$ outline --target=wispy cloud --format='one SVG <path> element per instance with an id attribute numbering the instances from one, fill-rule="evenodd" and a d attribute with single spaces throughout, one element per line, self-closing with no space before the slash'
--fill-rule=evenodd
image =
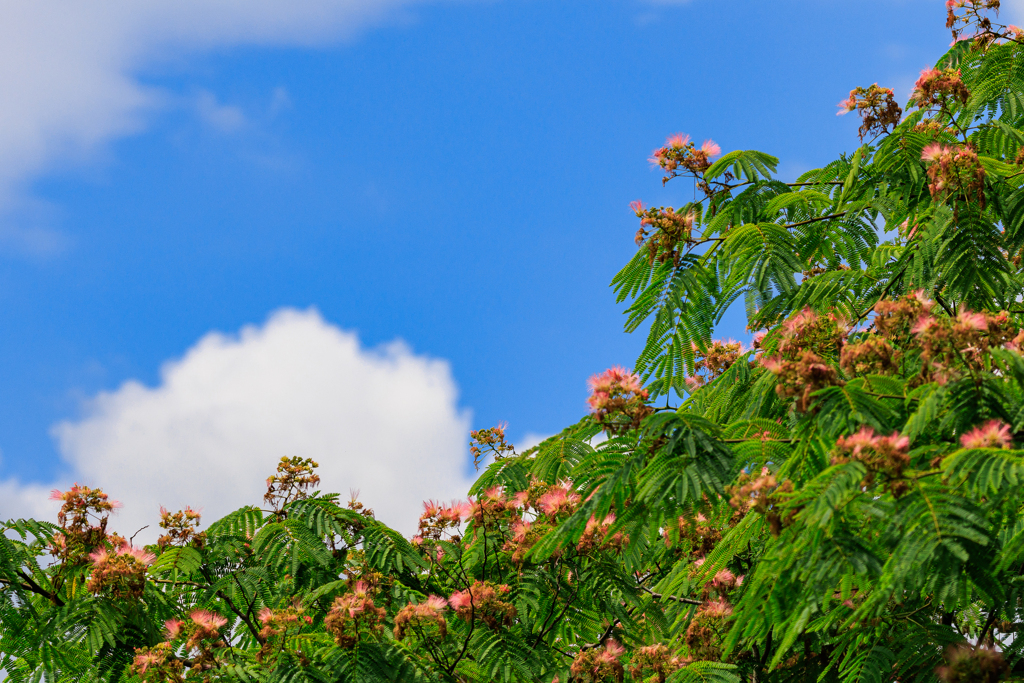
<path id="1" fill-rule="evenodd" d="M 48 171 L 87 162 L 110 141 L 145 130 L 150 114 L 174 99 L 140 80 L 140 75 L 154 65 L 218 49 L 240 46 L 325 46 L 341 41 L 372 25 L 402 18 L 403 11 L 432 0 L 113 0 L 98 3 L 82 0 L 23 2 L 19 0 L 0 4 L 0 135 L 0 223 L 28 194 L 32 181 Z M 207 123 L 229 129 L 245 121 L 240 111 L 220 105 L 210 93 L 196 104 Z"/>

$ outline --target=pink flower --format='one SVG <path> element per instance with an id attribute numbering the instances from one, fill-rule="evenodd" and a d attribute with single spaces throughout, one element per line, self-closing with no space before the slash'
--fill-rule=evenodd
<path id="1" fill-rule="evenodd" d="M 156 557 L 155 555 L 141 548 L 126 545 L 121 547 L 117 550 L 117 554 L 122 555 L 130 555 L 139 562 L 147 566 L 151 564 L 155 561 Z"/>
<path id="2" fill-rule="evenodd" d="M 442 597 L 434 595 L 429 595 L 425 604 L 431 609 L 437 611 L 443 611 L 448 605 L 447 601 Z"/>
<path id="3" fill-rule="evenodd" d="M 140 673 L 145 674 L 150 666 L 159 666 L 164 662 L 165 655 L 158 651 L 152 651 L 148 652 L 141 652 L 134 657 L 134 665 Z"/>
<path id="4" fill-rule="evenodd" d="M 498 485 L 484 491 L 482 498 L 495 502 L 504 500 L 503 487 L 504 486 Z"/>
<path id="5" fill-rule="evenodd" d="M 1012 440 L 1010 430 L 1010 426 L 998 420 L 991 420 L 983 425 L 975 428 L 961 436 L 961 443 L 964 448 L 998 448 L 1007 449 L 1012 447 Z"/>
<path id="6" fill-rule="evenodd" d="M 570 491 L 568 483 L 563 483 L 562 485 L 552 488 L 539 499 L 538 506 L 545 514 L 552 515 L 562 512 L 569 512 L 579 502 L 580 498 L 578 494 Z"/>
<path id="7" fill-rule="evenodd" d="M 851 91 L 850 96 L 836 105 L 840 108 L 836 115 L 841 116 L 846 114 L 856 109 L 856 99 L 853 91 Z"/>
<path id="8" fill-rule="evenodd" d="M 92 552 L 89 557 L 92 561 L 94 567 L 98 567 L 106 562 L 109 557 L 109 552 L 104 548 L 100 548 Z"/>
<path id="9" fill-rule="evenodd" d="M 625 648 L 612 638 L 605 642 L 605 649 L 599 654 L 597 658 L 600 663 L 612 664 L 616 663 L 621 656 L 625 653 Z"/>
<path id="10" fill-rule="evenodd" d="M 272 620 L 274 615 L 273 610 L 268 607 L 264 607 L 258 614 L 258 619 L 261 623 L 265 625 L 269 624 Z"/>
<path id="11" fill-rule="evenodd" d="M 702 145 L 701 150 L 710 158 L 717 156 L 722 152 L 720 146 L 711 140 L 705 140 Z"/>
<path id="12" fill-rule="evenodd" d="M 204 629 L 214 631 L 218 630 L 227 624 L 227 619 L 219 615 L 206 610 L 195 610 L 190 615 L 191 620 L 197 625 Z"/>
<path id="13" fill-rule="evenodd" d="M 630 208 L 639 216 L 644 212 L 645 208 L 641 200 L 636 200 L 630 203 Z"/>
<path id="14" fill-rule="evenodd" d="M 666 147 L 685 147 L 690 141 L 690 136 L 681 133 L 677 133 L 667 138 L 666 143 Z"/>
<path id="15" fill-rule="evenodd" d="M 175 619 L 170 619 L 163 623 L 168 634 L 168 638 L 172 640 L 176 639 L 179 635 L 184 624 L 182 621 Z"/>
<path id="16" fill-rule="evenodd" d="M 525 508 L 528 506 L 529 496 L 529 491 L 521 491 L 517 492 L 513 498 L 514 505 L 518 508 Z"/>
<path id="17" fill-rule="evenodd" d="M 986 316 L 982 313 L 974 313 L 963 309 L 958 316 L 958 321 L 967 327 L 979 331 L 985 331 L 989 328 Z"/>
<path id="18" fill-rule="evenodd" d="M 736 578 L 734 574 L 727 569 L 721 569 L 714 577 L 711 582 L 715 588 L 729 588 L 735 584 Z"/>
<path id="19" fill-rule="evenodd" d="M 49 500 L 61 501 L 64 500 L 65 493 L 57 489 L 53 489 L 49 496 Z"/>
<path id="20" fill-rule="evenodd" d="M 916 323 L 909 331 L 913 334 L 918 335 L 925 333 L 935 325 L 937 324 L 937 320 L 933 317 L 927 314 L 921 316 Z"/>
<path id="21" fill-rule="evenodd" d="M 923 147 L 921 161 L 932 162 L 939 160 L 943 154 L 952 152 L 951 149 L 937 143 L 933 143 Z"/>
<path id="22" fill-rule="evenodd" d="M 705 603 L 699 611 L 708 616 L 720 618 L 727 617 L 732 614 L 732 606 L 722 598 Z"/>
<path id="23" fill-rule="evenodd" d="M 447 603 L 455 610 L 465 609 L 471 606 L 472 602 L 470 591 L 459 591 L 452 594 Z"/>

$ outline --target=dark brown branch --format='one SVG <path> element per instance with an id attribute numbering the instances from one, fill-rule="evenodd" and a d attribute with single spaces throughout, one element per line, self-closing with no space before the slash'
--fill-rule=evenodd
<path id="1" fill-rule="evenodd" d="M 698 600 L 670 595 L 663 595 L 652 591 L 644 587 L 640 587 L 641 590 L 647 593 L 656 599 L 661 599 L 673 601 L 685 604 L 698 605 L 704 604 L 699 600 Z"/>

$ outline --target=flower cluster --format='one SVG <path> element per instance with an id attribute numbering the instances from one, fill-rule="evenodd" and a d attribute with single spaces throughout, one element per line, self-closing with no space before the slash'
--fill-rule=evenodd
<path id="1" fill-rule="evenodd" d="M 168 546 L 184 546 L 191 545 L 201 549 L 205 544 L 206 538 L 205 532 L 197 532 L 201 517 L 200 513 L 189 507 L 171 514 L 166 508 L 160 507 L 161 520 L 159 526 L 167 532 L 159 538 L 157 543 L 158 547 L 162 549 Z"/>
<path id="2" fill-rule="evenodd" d="M 621 531 L 613 534 L 609 534 L 611 526 L 615 520 L 615 514 L 608 514 L 603 520 L 599 521 L 592 515 L 589 519 L 577 545 L 578 552 L 587 553 L 596 550 L 604 550 L 618 552 L 628 543 L 628 537 Z"/>
<path id="3" fill-rule="evenodd" d="M 496 461 L 515 454 L 514 446 L 505 442 L 505 431 L 508 425 L 500 422 L 497 426 L 473 431 L 471 433 L 470 449 L 474 459 L 474 464 L 479 470 L 479 465 L 488 452 L 493 454 Z"/>
<path id="4" fill-rule="evenodd" d="M 622 682 L 624 674 L 624 667 L 620 660 L 625 653 L 625 648 L 613 639 L 604 642 L 604 648 L 593 648 L 581 650 L 574 660 L 570 668 L 570 673 L 574 682 L 585 683 L 599 683 L 611 680 Z"/>
<path id="5" fill-rule="evenodd" d="M 840 110 L 836 115 L 843 115 L 852 111 L 858 111 L 862 119 L 862 124 L 858 130 L 861 141 L 867 133 L 875 136 L 888 132 L 889 127 L 898 124 L 903 113 L 894 98 L 894 93 L 892 89 L 881 87 L 876 83 L 866 88 L 858 87 L 850 91 L 849 97 L 838 105 Z"/>
<path id="6" fill-rule="evenodd" d="M 105 548 L 96 549 L 90 556 L 92 567 L 90 579 L 86 587 L 93 595 L 106 594 L 116 599 L 138 598 L 142 596 L 145 586 L 145 575 L 147 567 L 156 559 L 152 553 L 124 544 L 117 548 L 115 552 L 111 552 Z"/>
<path id="7" fill-rule="evenodd" d="M 472 514 L 472 504 L 465 501 L 455 501 L 446 505 L 430 500 L 423 503 L 424 511 L 420 518 L 417 534 L 412 538 L 413 545 L 419 545 L 426 541 L 439 541 L 447 531 L 457 527 Z"/>
<path id="8" fill-rule="evenodd" d="M 1021 37 L 1021 30 L 1012 25 L 1003 27 L 995 23 L 983 13 L 991 11 L 999 12 L 1000 0 L 946 0 L 947 19 L 946 27 L 952 31 L 953 44 L 966 40 L 972 41 L 972 49 L 983 49 L 996 40 L 1003 38 L 1020 41 Z M 969 34 L 966 32 L 973 27 L 974 32 Z"/>
<path id="9" fill-rule="evenodd" d="M 365 582 L 357 581 L 350 593 L 335 599 L 324 621 L 324 627 L 333 637 L 336 644 L 347 649 L 355 646 L 362 632 L 379 633 L 382 629 L 382 625 L 385 615 L 385 609 L 376 607 Z"/>
<path id="10" fill-rule="evenodd" d="M 842 349 L 840 360 L 840 367 L 849 376 L 874 374 L 887 375 L 895 373 L 898 368 L 900 353 L 894 349 L 888 340 L 877 335 L 869 335 L 861 341 L 847 344 Z"/>
<path id="11" fill-rule="evenodd" d="M 258 620 L 262 626 L 260 633 L 261 637 L 268 638 L 284 634 L 288 629 L 312 624 L 312 617 L 303 613 L 304 609 L 298 605 L 281 609 L 263 608 L 258 615 Z"/>
<path id="12" fill-rule="evenodd" d="M 453 593 L 449 600 L 449 604 L 458 616 L 466 622 L 477 620 L 482 621 L 493 630 L 500 625 L 510 626 L 516 615 L 516 609 L 514 605 L 501 599 L 509 594 L 510 586 L 503 584 L 497 585 L 490 582 L 477 580 L 468 589 Z"/>
<path id="13" fill-rule="evenodd" d="M 822 317 L 809 308 L 805 308 L 782 324 L 780 334 L 774 344 L 775 356 L 761 355 L 760 364 L 778 377 L 776 392 L 781 397 L 796 397 L 796 409 L 804 413 L 809 410 L 813 393 L 821 389 L 842 383 L 834 366 L 827 359 L 836 357 L 841 350 L 846 336 L 841 321 L 832 314 Z"/>
<path id="14" fill-rule="evenodd" d="M 936 673 L 944 683 L 999 683 L 1010 672 L 1010 668 L 1000 652 L 994 648 L 985 646 L 976 647 L 969 644 L 965 644 L 947 650 L 946 656 L 947 664 L 937 669 Z"/>
<path id="15" fill-rule="evenodd" d="M 696 216 L 692 210 L 678 211 L 672 207 L 645 207 L 639 199 L 629 205 L 641 222 L 634 240 L 638 247 L 646 242 L 648 250 L 648 260 L 652 265 L 656 260 L 661 263 L 671 260 L 674 265 L 678 265 L 681 253 L 680 246 L 686 244 L 693 244 L 692 231 Z"/>
<path id="16" fill-rule="evenodd" d="M 918 290 L 896 300 L 883 299 L 878 301 L 873 309 L 875 314 L 873 322 L 874 328 L 884 337 L 890 340 L 904 342 L 909 338 L 912 329 L 921 317 L 930 313 L 935 303 L 927 298 L 923 290 Z"/>
<path id="17" fill-rule="evenodd" d="M 745 351 L 742 343 L 730 339 L 726 340 L 714 340 L 706 350 L 702 351 L 695 344 L 693 347 L 695 355 L 694 362 L 695 374 L 686 378 L 685 382 L 688 390 L 692 393 L 701 387 L 717 378 L 736 362 Z"/>
<path id="18" fill-rule="evenodd" d="M 934 143 L 925 147 L 922 152 L 922 159 L 927 165 L 927 173 L 930 181 L 929 190 L 933 197 L 940 198 L 949 196 L 968 202 L 976 200 L 979 206 L 984 207 L 984 184 L 985 172 L 974 149 L 969 146 L 954 147 Z"/>
<path id="19" fill-rule="evenodd" d="M 727 629 L 727 621 L 733 614 L 732 606 L 722 597 L 715 600 L 704 602 L 697 610 L 686 631 L 685 640 L 689 653 L 689 658 L 695 661 L 721 661 L 723 652 L 722 647 L 723 638 Z"/>
<path id="20" fill-rule="evenodd" d="M 863 427 L 854 434 L 839 438 L 836 443 L 836 453 L 832 459 L 833 465 L 853 461 L 861 462 L 869 470 L 864 484 L 869 485 L 877 472 L 886 475 L 886 489 L 899 498 L 907 489 L 907 485 L 903 478 L 903 471 L 910 463 L 909 452 L 909 438 L 896 432 L 889 436 L 877 435 L 871 427 Z"/>
<path id="21" fill-rule="evenodd" d="M 399 611 L 395 618 L 394 635 L 396 639 L 401 640 L 413 629 L 422 636 L 435 631 L 441 640 L 447 636 L 447 623 L 444 616 L 447 604 L 444 598 L 432 595 L 424 602 L 417 604 L 407 604 Z"/>
<path id="22" fill-rule="evenodd" d="M 134 660 L 129 668 L 130 673 L 136 675 L 145 683 L 184 683 L 184 665 L 174 654 L 170 643 L 164 642 L 152 647 L 136 648 Z"/>
<path id="23" fill-rule="evenodd" d="M 474 522 L 476 532 L 496 524 L 499 520 L 509 516 L 505 513 L 511 513 L 517 510 L 520 506 L 517 500 L 506 498 L 503 486 L 496 486 L 488 489 L 471 502 L 471 508 L 470 515 Z"/>
<path id="24" fill-rule="evenodd" d="M 184 649 L 193 656 L 186 662 L 193 670 L 202 671 L 215 666 L 217 662 L 216 651 L 225 647 L 228 642 L 221 632 L 229 621 L 221 615 L 205 610 L 194 610 L 189 615 L 188 621 L 169 619 L 164 624 L 167 635 L 166 644 L 172 654 L 176 647 L 172 644 L 184 642 Z M 168 661 L 165 666 L 179 670 L 177 666 Z M 165 680 L 154 676 L 153 681 Z"/>
<path id="25" fill-rule="evenodd" d="M 260 651 L 256 655 L 256 660 L 262 662 L 275 656 L 283 647 L 283 643 L 279 645 L 275 638 L 286 635 L 290 629 L 311 625 L 313 621 L 312 617 L 304 614 L 304 610 L 300 604 L 296 603 L 295 605 L 282 609 L 263 608 L 258 615 L 258 620 L 262 627 L 258 634 L 264 641 Z"/>
<path id="26" fill-rule="evenodd" d="M 657 683 L 665 683 L 667 676 L 684 666 L 689 662 L 676 656 L 666 645 L 660 643 L 641 647 L 634 651 L 630 663 L 630 674 L 637 681 L 653 681 Z"/>
<path id="27" fill-rule="evenodd" d="M 961 436 L 961 444 L 964 448 L 973 449 L 983 448 L 1010 449 L 1013 445 L 1010 426 L 998 420 L 990 420 L 982 426 L 978 426 Z"/>
<path id="28" fill-rule="evenodd" d="M 503 544 L 503 550 L 512 553 L 511 558 L 512 562 L 518 565 L 523 563 L 528 552 L 549 528 L 536 523 L 519 519 L 513 522 L 511 526 L 511 537 Z"/>
<path id="29" fill-rule="evenodd" d="M 911 98 L 911 102 L 920 108 L 925 108 L 935 105 L 942 105 L 951 100 L 961 103 L 966 103 L 970 97 L 970 93 L 961 79 L 961 73 L 959 69 L 923 69 L 916 83 Z"/>
<path id="30" fill-rule="evenodd" d="M 721 530 L 702 513 L 698 513 L 693 516 L 680 516 L 673 528 L 666 527 L 663 531 L 666 546 L 672 547 L 674 535 L 680 542 L 684 541 L 688 542 L 689 554 L 693 557 L 697 558 L 706 556 L 722 538 Z"/>
<path id="31" fill-rule="evenodd" d="M 721 147 L 711 140 L 707 140 L 698 148 L 691 140 L 689 135 L 675 134 L 667 139 L 664 146 L 655 150 L 652 154 L 650 162 L 666 171 L 666 176 L 663 182 L 678 175 L 681 169 L 695 175 L 701 174 L 711 166 L 711 159 L 721 154 Z"/>
<path id="32" fill-rule="evenodd" d="M 280 511 L 288 502 L 304 498 L 308 495 L 310 489 L 320 484 L 320 477 L 314 472 L 318 465 L 314 460 L 296 457 L 282 457 L 278 464 L 276 474 L 270 476 L 267 480 L 267 492 L 263 499 L 276 511 Z"/>
<path id="33" fill-rule="evenodd" d="M 537 499 L 536 507 L 545 514 L 551 517 L 563 515 L 567 516 L 575 511 L 576 507 L 580 501 L 580 497 L 569 481 L 564 481 L 559 484 L 551 487 Z"/>
<path id="34" fill-rule="evenodd" d="M 922 364 L 922 378 L 943 383 L 956 376 L 956 363 L 963 363 L 970 369 L 982 369 L 989 361 L 989 349 L 1004 346 L 1016 346 L 1021 338 L 1020 332 L 1013 328 L 1006 313 L 1002 312 L 996 314 L 972 312 L 962 308 L 956 317 L 923 314 L 911 329 L 914 344 L 920 349 Z"/>
<path id="35" fill-rule="evenodd" d="M 614 434 L 638 428 L 642 420 L 653 411 L 646 403 L 649 393 L 642 387 L 639 376 L 622 367 L 614 367 L 592 377 L 587 381 L 592 394 L 587 401 L 593 411 L 595 420 L 603 425 L 608 432 Z"/>
<path id="36" fill-rule="evenodd" d="M 744 514 L 751 510 L 764 514 L 773 535 L 778 535 L 783 527 L 791 521 L 792 512 L 784 522 L 779 512 L 778 506 L 782 495 L 793 492 L 793 483 L 787 480 L 780 485 L 767 467 L 762 467 L 760 475 L 755 476 L 745 471 L 741 473 L 735 486 L 726 487 L 726 492 L 730 497 L 729 505 L 734 509 Z"/>
<path id="37" fill-rule="evenodd" d="M 122 506 L 119 502 L 110 500 L 102 490 L 76 484 L 66 491 L 53 490 L 50 495 L 50 500 L 58 500 L 63 502 L 57 517 L 62 530 L 53 536 L 51 551 L 62 559 L 85 556 L 109 539 L 106 530 L 109 513 Z"/>

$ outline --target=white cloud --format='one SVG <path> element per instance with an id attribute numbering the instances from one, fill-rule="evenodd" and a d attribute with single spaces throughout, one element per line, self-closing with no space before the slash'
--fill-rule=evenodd
<path id="1" fill-rule="evenodd" d="M 401 18 L 406 9 L 432 0 L 110 0 L 102 3 L 85 0 L 9 0 L 0 4 L 0 159 L 0 214 L 16 210 L 32 180 L 49 170 L 88 159 L 108 141 L 143 130 L 149 113 L 175 99 L 143 82 L 139 76 L 154 65 L 180 61 L 198 53 L 244 45 L 317 47 L 337 42 L 370 25 Z M 31 246 L 46 246 L 37 239 Z"/>
<path id="2" fill-rule="evenodd" d="M 205 90 L 200 90 L 195 101 L 195 108 L 201 120 L 211 127 L 220 132 L 227 133 L 232 133 L 241 129 L 247 122 L 246 116 L 240 107 L 233 105 L 228 105 L 220 103 L 212 92 Z"/>
<path id="3" fill-rule="evenodd" d="M 148 387 L 132 380 L 87 402 L 83 418 L 58 424 L 53 431 L 70 472 L 61 485 L 74 481 L 102 488 L 125 505 L 112 522 L 121 533 L 129 535 L 147 523 L 152 526 L 138 538 L 154 539 L 159 508 L 201 507 L 207 523 L 247 503 L 260 504 L 267 477 L 282 456 L 311 457 L 319 463 L 323 491 L 341 492 L 347 501 L 349 489 L 360 489 L 360 500 L 375 510 L 379 518 L 408 534 L 414 531 L 423 499 L 463 497 L 471 481 L 466 474 L 469 415 L 457 407 L 457 389 L 447 362 L 416 355 L 400 341 L 372 350 L 364 349 L 355 334 L 327 324 L 317 312 L 286 309 L 273 314 L 263 327 L 247 326 L 237 336 L 209 333 L 183 356 L 164 365 L 158 387 Z M 55 504 L 45 502 L 47 487 L 0 482 L 0 515 L 7 516 L 32 514 L 52 518 Z"/>

